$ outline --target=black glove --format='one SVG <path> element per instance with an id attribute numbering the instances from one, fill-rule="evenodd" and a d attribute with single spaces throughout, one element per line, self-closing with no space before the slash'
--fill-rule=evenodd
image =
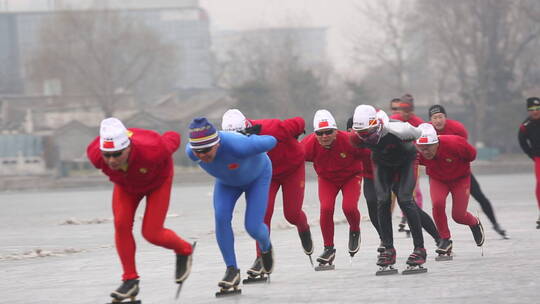
<path id="1" fill-rule="evenodd" d="M 261 127 L 262 127 L 259 123 L 248 128 L 247 127 L 243 133 L 249 136 L 250 135 L 254 135 L 252 134 L 258 135 L 261 131 Z"/>

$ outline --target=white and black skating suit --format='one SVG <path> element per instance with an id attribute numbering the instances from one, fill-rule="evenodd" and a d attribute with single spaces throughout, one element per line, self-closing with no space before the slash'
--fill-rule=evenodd
<path id="1" fill-rule="evenodd" d="M 417 176 L 416 175 L 416 150 L 414 142 L 421 134 L 420 130 L 407 123 L 395 121 L 391 121 L 383 125 L 380 137 L 378 142 L 374 143 L 363 142 L 361 146 L 369 148 L 372 152 L 372 157 L 374 165 L 374 181 L 378 204 L 378 217 L 382 242 L 386 248 L 393 248 L 393 238 L 391 216 L 391 193 L 393 190 L 397 197 L 399 206 L 408 218 L 415 248 L 424 248 L 423 240 L 421 222 L 417 205 L 413 202 L 413 193 L 416 183 Z"/>

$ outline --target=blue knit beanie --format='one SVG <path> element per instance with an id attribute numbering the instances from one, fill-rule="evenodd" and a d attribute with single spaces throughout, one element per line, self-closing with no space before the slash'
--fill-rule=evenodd
<path id="1" fill-rule="evenodd" d="M 217 144 L 220 139 L 217 131 L 215 127 L 204 117 L 197 117 L 190 123 L 189 127 L 190 131 L 189 136 L 189 144 L 192 149 L 201 149 L 213 146 Z"/>

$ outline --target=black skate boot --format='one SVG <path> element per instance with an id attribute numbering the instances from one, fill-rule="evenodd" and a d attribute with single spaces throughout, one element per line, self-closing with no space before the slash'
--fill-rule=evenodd
<path id="1" fill-rule="evenodd" d="M 274 257 L 272 245 L 271 244 L 269 250 L 265 252 L 261 252 L 262 268 L 262 273 L 266 274 L 267 275 L 271 274 L 273 272 L 274 264 Z"/>
<path id="2" fill-rule="evenodd" d="M 479 219 L 478 220 L 478 224 L 473 226 L 469 226 L 471 230 L 475 241 L 478 247 L 481 247 L 483 244 L 485 239 L 484 230 L 482 225 Z"/>
<path id="3" fill-rule="evenodd" d="M 307 255 L 311 255 L 313 252 L 313 244 L 310 231 L 308 228 L 308 230 L 301 232 L 299 232 L 299 236 L 300 236 L 302 246 L 305 254 Z"/>
<path id="4" fill-rule="evenodd" d="M 191 271 L 192 263 L 193 251 L 195 248 L 196 243 L 195 242 L 192 246 L 192 253 L 189 255 L 183 255 L 177 254 L 176 257 L 176 271 L 175 273 L 176 283 L 181 284 L 186 280 L 189 275 Z"/>
<path id="5" fill-rule="evenodd" d="M 409 257 L 407 260 L 406 264 L 408 265 L 406 269 L 401 273 L 404 275 L 412 274 L 423 273 L 427 272 L 427 268 L 425 268 L 422 266 L 425 262 L 427 257 L 427 254 L 425 248 L 415 248 L 413 252 Z"/>
<path id="6" fill-rule="evenodd" d="M 313 243 L 310 230 L 308 228 L 308 230 L 301 232 L 299 232 L 299 234 L 301 241 L 302 246 L 305 254 L 309 256 L 310 263 L 313 268 L 313 261 L 311 256 L 314 250 Z"/>
<path id="7" fill-rule="evenodd" d="M 536 222 L 536 225 L 537 223 L 536 229 L 540 229 L 540 214 Z"/>
<path id="8" fill-rule="evenodd" d="M 507 235 L 505 230 L 501 228 L 501 227 L 498 223 L 494 225 L 493 228 L 503 239 L 509 239 L 508 235 Z"/>
<path id="9" fill-rule="evenodd" d="M 122 301 L 128 298 L 132 301 L 127 303 L 140 304 L 141 302 L 135 299 L 135 298 L 139 292 L 139 279 L 129 279 L 131 280 L 126 280 L 114 291 L 110 295 L 113 299 L 113 303 Z"/>
<path id="10" fill-rule="evenodd" d="M 350 231 L 349 234 L 349 239 L 348 248 L 351 259 L 358 251 L 360 246 L 361 240 L 360 231 Z"/>
<path id="11" fill-rule="evenodd" d="M 381 267 L 379 269 L 376 273 L 377 276 L 384 275 L 397 274 L 398 270 L 393 267 L 396 261 L 396 250 L 393 248 L 384 248 L 383 251 L 379 254 L 378 259 L 376 264 Z"/>
<path id="12" fill-rule="evenodd" d="M 315 267 L 315 271 L 328 270 L 334 270 L 336 266 L 332 264 L 335 258 L 335 253 L 336 251 L 333 246 L 325 246 L 325 248 L 322 254 L 317 258 L 317 262 L 319 262 L 319 266 Z"/>
<path id="13" fill-rule="evenodd" d="M 254 262 L 250 269 L 247 270 L 248 278 L 243 280 L 243 284 L 248 284 L 262 282 L 266 282 L 267 278 L 264 273 L 262 269 L 262 259 L 261 257 L 257 257 Z"/>
<path id="14" fill-rule="evenodd" d="M 438 257 L 435 258 L 436 261 L 444 261 L 451 260 L 453 259 L 452 250 L 452 241 L 449 239 L 440 239 L 439 244 L 438 242 L 438 247 L 436 250 L 437 254 L 438 252 Z"/>
<path id="15" fill-rule="evenodd" d="M 234 266 L 230 266 L 226 268 L 226 272 L 222 280 L 218 284 L 220 291 L 216 292 L 215 297 L 219 297 L 228 295 L 239 294 L 241 293 L 241 289 L 237 288 L 240 283 L 240 270 Z"/>

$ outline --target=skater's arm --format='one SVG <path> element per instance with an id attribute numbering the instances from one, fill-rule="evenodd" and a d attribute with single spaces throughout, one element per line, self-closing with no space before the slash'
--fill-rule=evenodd
<path id="1" fill-rule="evenodd" d="M 421 131 L 419 128 L 415 127 L 408 123 L 402 122 L 392 122 L 388 123 L 388 131 L 396 136 L 400 139 L 404 141 L 413 141 L 417 139 L 421 136 Z"/>
<path id="2" fill-rule="evenodd" d="M 524 153 L 530 157 L 532 159 L 533 159 L 532 148 L 529 141 L 526 133 L 526 129 L 524 124 L 523 123 L 520 127 L 518 134 L 518 138 L 520 146 Z"/>
<path id="3" fill-rule="evenodd" d="M 238 137 L 234 138 L 235 142 L 231 146 L 232 153 L 236 156 L 242 158 L 248 157 L 271 150 L 277 143 L 277 140 L 273 136 L 267 135 L 259 135 L 245 136 L 239 135 Z"/>

